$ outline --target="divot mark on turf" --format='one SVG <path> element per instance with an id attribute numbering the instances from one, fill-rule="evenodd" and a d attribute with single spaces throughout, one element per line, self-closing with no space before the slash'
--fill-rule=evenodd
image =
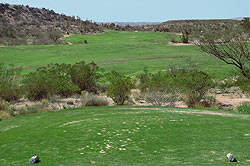
<path id="1" fill-rule="evenodd" d="M 9 126 L 7 127 L 1 130 L 6 131 L 7 131 L 11 129 L 18 128 L 20 126 Z"/>
<path id="2" fill-rule="evenodd" d="M 59 126 L 60 127 L 61 127 L 74 124 L 86 121 L 92 121 L 90 120 L 98 121 L 100 120 L 96 118 L 94 119 L 87 119 L 83 120 L 75 121 L 68 122 L 64 124 Z"/>
<path id="3" fill-rule="evenodd" d="M 78 123 L 85 121 L 86 120 L 80 120 L 78 121 L 74 121 L 66 123 L 60 126 L 61 127 L 73 124 Z"/>

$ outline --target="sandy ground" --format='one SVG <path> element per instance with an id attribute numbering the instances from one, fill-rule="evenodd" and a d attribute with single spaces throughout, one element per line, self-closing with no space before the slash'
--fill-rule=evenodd
<path id="1" fill-rule="evenodd" d="M 213 96 L 217 99 L 216 100 L 217 105 L 222 105 L 235 108 L 239 105 L 244 102 L 250 102 L 250 98 L 243 94 L 233 93 L 227 93 L 225 94 L 221 94 L 211 95 Z M 130 97 L 133 99 L 134 103 L 133 105 L 142 106 L 151 106 L 151 104 L 146 102 L 147 101 L 141 100 L 135 100 L 135 96 L 139 96 L 140 93 L 139 90 L 132 90 L 132 94 L 134 94 Z M 187 104 L 186 106 L 185 103 L 181 101 L 175 103 L 175 107 L 182 108 L 187 108 Z M 109 101 L 111 105 L 114 105 L 114 103 L 110 102 L 112 99 L 107 100 Z"/>
<path id="2" fill-rule="evenodd" d="M 188 43 L 177 43 L 169 42 L 168 44 L 172 46 L 186 46 L 195 45 L 195 43 L 194 42 Z"/>
<path id="3" fill-rule="evenodd" d="M 235 107 L 239 105 L 244 102 L 250 102 L 250 98 L 248 98 L 244 95 L 240 96 L 236 95 L 231 95 L 219 94 L 217 95 L 216 96 L 216 100 L 221 103 L 234 106 Z"/>

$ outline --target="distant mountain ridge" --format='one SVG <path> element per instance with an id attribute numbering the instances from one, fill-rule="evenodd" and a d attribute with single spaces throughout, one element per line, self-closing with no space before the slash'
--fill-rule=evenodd
<path id="1" fill-rule="evenodd" d="M 157 25 L 163 22 L 98 22 L 98 24 L 109 24 L 114 23 L 115 25 L 124 26 L 128 25 L 131 26 L 137 26 L 152 25 Z"/>
<path id="2" fill-rule="evenodd" d="M 232 20 L 239 20 L 240 21 L 244 19 L 245 18 L 250 18 L 250 17 L 235 17 L 237 18 L 232 18 Z"/>

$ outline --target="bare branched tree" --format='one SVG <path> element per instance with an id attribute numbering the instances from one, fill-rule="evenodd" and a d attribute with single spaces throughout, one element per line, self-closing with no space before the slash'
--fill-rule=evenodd
<path id="1" fill-rule="evenodd" d="M 54 40 L 52 41 L 57 42 L 58 40 L 59 39 L 63 36 L 61 32 L 61 31 L 55 29 L 51 29 L 48 31 L 48 35 L 49 39 Z"/>
<path id="2" fill-rule="evenodd" d="M 242 31 L 238 29 L 239 30 L 232 30 L 233 28 L 230 30 L 217 31 L 213 31 L 203 32 L 203 33 L 200 38 L 196 44 L 198 46 L 202 49 L 201 50 L 213 56 L 214 56 L 227 64 L 232 65 L 236 67 L 241 71 L 242 75 L 250 81 L 250 57 L 249 44 L 250 38 L 249 34 Z"/>

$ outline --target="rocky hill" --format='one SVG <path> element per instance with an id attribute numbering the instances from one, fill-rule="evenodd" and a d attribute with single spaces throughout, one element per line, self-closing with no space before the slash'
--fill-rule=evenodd
<path id="1" fill-rule="evenodd" d="M 52 10 L 48 10 L 44 8 L 40 9 L 27 6 L 19 5 L 13 5 L 0 3 L 0 37 L 2 38 L 6 37 L 11 38 L 20 38 L 30 36 L 34 37 L 37 32 L 43 32 L 45 33 L 51 31 L 59 31 L 63 34 L 70 34 L 71 33 L 76 34 L 80 34 L 95 33 L 102 32 L 102 28 L 95 23 L 88 21 L 82 21 L 78 16 L 77 18 L 56 13 Z"/>
<path id="2" fill-rule="evenodd" d="M 147 30 L 148 29 L 156 31 L 173 32 L 180 32 L 183 27 L 200 27 L 202 26 L 211 27 L 224 28 L 222 27 L 238 24 L 241 22 L 239 20 L 227 19 L 212 19 L 210 20 L 172 20 L 164 22 L 160 24 L 156 25 L 147 26 Z"/>
<path id="3" fill-rule="evenodd" d="M 170 32 L 181 32 L 184 26 L 185 27 L 192 28 L 192 29 L 196 28 L 200 29 L 201 27 L 216 28 L 220 29 L 221 28 L 230 27 L 233 25 L 239 26 L 240 20 L 230 19 L 211 19 L 209 20 L 170 20 L 165 22 L 159 23 L 161 22 L 134 22 L 136 23 L 131 22 L 127 22 L 101 23 L 97 23 L 107 29 L 122 31 L 149 31 Z"/>
<path id="4" fill-rule="evenodd" d="M 162 23 L 161 26 L 166 27 L 180 26 L 184 25 L 188 25 L 203 24 L 209 24 L 216 25 L 214 24 L 223 25 L 228 24 L 236 22 L 238 22 L 238 21 L 230 19 L 213 19 L 209 20 L 172 20 Z"/>

